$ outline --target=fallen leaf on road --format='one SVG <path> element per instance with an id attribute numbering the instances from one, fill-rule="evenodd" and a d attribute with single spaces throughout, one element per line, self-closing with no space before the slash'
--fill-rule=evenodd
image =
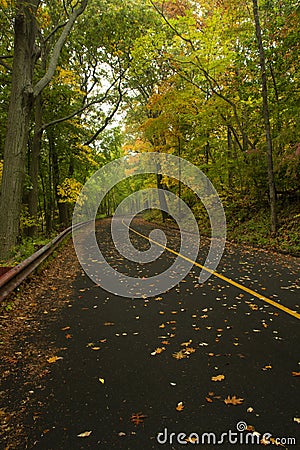
<path id="1" fill-rule="evenodd" d="M 225 379 L 225 376 L 222 374 L 216 376 L 212 376 L 211 380 L 214 381 L 221 381 Z"/>
<path id="2" fill-rule="evenodd" d="M 160 347 L 162 348 L 157 348 L 150 354 L 153 356 L 157 354 L 159 354 L 163 352 L 165 349 L 166 351 L 165 347 Z"/>
<path id="3" fill-rule="evenodd" d="M 93 431 L 88 431 L 81 433 L 76 436 L 81 437 L 83 438 L 84 437 L 89 437 L 92 432 Z"/>
<path id="4" fill-rule="evenodd" d="M 210 397 L 205 397 L 206 401 L 210 403 L 214 402 L 213 401 Z"/>
<path id="5" fill-rule="evenodd" d="M 191 338 L 188 342 L 185 342 L 181 343 L 181 346 L 185 346 L 188 347 L 192 342 Z"/>
<path id="6" fill-rule="evenodd" d="M 179 402 L 176 407 L 177 412 L 178 411 L 182 411 L 184 408 L 183 402 Z"/>
<path id="7" fill-rule="evenodd" d="M 54 363 L 61 359 L 63 359 L 62 357 L 54 356 L 47 359 L 48 364 L 49 363 Z"/>
<path id="8" fill-rule="evenodd" d="M 272 369 L 272 366 L 271 365 L 267 365 L 263 367 L 262 370 L 265 370 L 263 371 L 267 370 Z"/>
<path id="9" fill-rule="evenodd" d="M 228 396 L 225 400 L 224 398 L 224 403 L 228 405 L 228 404 L 237 405 L 242 404 L 244 400 L 243 398 L 238 398 L 235 396 L 230 397 L 228 394 Z"/>
<path id="10" fill-rule="evenodd" d="M 295 417 L 294 416 L 293 421 L 300 424 L 300 418 Z"/>
<path id="11" fill-rule="evenodd" d="M 143 423 L 145 418 L 148 417 L 144 415 L 140 412 L 138 413 L 134 413 L 132 414 L 130 419 L 135 425 L 139 425 Z"/>
<path id="12" fill-rule="evenodd" d="M 103 378 L 98 378 L 99 382 L 102 384 L 106 383 L 105 382 L 105 379 Z"/>
<path id="13" fill-rule="evenodd" d="M 189 355 L 195 352 L 196 351 L 195 349 L 191 347 L 187 347 L 187 348 L 183 350 L 186 355 Z"/>
<path id="14" fill-rule="evenodd" d="M 63 328 L 60 330 L 65 331 L 70 330 L 70 326 L 67 326 Z"/>
<path id="15" fill-rule="evenodd" d="M 180 360 L 178 359 L 183 359 L 187 357 L 187 355 L 181 350 L 178 352 L 176 352 L 171 355 L 174 357 L 174 358 Z"/>
<path id="16" fill-rule="evenodd" d="M 300 376 L 300 372 L 297 372 L 293 371 L 292 374 L 292 376 L 296 377 Z"/>

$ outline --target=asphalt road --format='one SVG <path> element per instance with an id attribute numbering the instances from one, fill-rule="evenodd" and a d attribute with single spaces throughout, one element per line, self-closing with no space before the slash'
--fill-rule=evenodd
<path id="1" fill-rule="evenodd" d="M 94 449 L 179 449 L 185 446 L 199 448 L 255 448 L 259 446 L 252 439 L 260 440 L 265 432 L 281 441 L 279 448 L 300 448 L 299 355 L 299 319 L 259 299 L 226 281 L 214 276 L 202 285 L 197 281 L 201 269 L 195 266 L 183 281 L 166 293 L 151 298 L 131 298 L 117 296 L 94 284 L 81 269 L 74 283 L 67 305 L 58 319 L 50 323 L 47 333 L 59 351 L 56 356 L 62 357 L 51 363 L 51 372 L 46 381 L 46 388 L 37 393 L 40 409 L 38 417 L 29 424 L 34 449 L 61 450 Z M 294 311 L 300 311 L 299 260 L 256 250 L 243 249 L 228 245 L 217 272 Z M 117 253 L 111 241 L 109 221 L 103 221 L 98 227 L 97 236 L 106 259 L 118 270 L 131 276 L 148 277 L 158 273 L 170 266 L 176 256 L 166 250 L 154 263 L 139 264 L 128 261 Z M 179 234 L 169 228 L 166 232 L 168 239 L 168 247 L 179 250 Z M 139 249 L 149 249 L 149 241 L 131 232 L 132 243 Z M 136 230 L 146 235 L 155 227 L 138 220 L 133 225 Z M 201 265 L 205 259 L 208 241 L 203 239 L 198 260 Z M 255 432 L 254 436 L 245 445 L 246 433 Z M 297 444 L 288 444 L 288 438 L 296 438 Z"/>

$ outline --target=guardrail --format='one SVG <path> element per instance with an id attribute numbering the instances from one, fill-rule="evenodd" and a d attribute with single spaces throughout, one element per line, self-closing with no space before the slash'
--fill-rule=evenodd
<path id="1" fill-rule="evenodd" d="M 14 291 L 41 263 L 46 260 L 48 256 L 52 253 L 72 230 L 73 229 L 84 225 L 88 222 L 84 222 L 78 224 L 73 227 L 71 226 L 62 232 L 47 244 L 41 248 L 36 252 L 16 266 L 11 269 L 3 275 L 0 279 L 0 301 L 4 300 L 4 299 Z"/>

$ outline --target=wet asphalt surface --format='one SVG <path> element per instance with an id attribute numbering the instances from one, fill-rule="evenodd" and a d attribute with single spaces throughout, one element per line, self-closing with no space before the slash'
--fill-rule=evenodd
<path id="1" fill-rule="evenodd" d="M 83 449 L 180 449 L 185 446 L 199 448 L 257 448 L 256 440 L 244 445 L 246 434 L 252 431 L 263 434 L 268 433 L 275 438 L 296 438 L 297 445 L 289 445 L 285 439 L 281 448 L 300 448 L 300 423 L 294 420 L 300 417 L 299 386 L 300 359 L 299 350 L 299 320 L 213 276 L 204 285 L 198 282 L 200 268 L 194 267 L 184 280 L 166 293 L 147 298 L 118 297 L 94 284 L 81 269 L 73 286 L 69 304 L 57 322 L 49 324 L 48 336 L 61 350 L 58 355 L 63 358 L 53 364 L 44 390 L 37 394 L 41 405 L 41 413 L 32 430 L 34 449 L 72 450 Z M 296 311 L 300 312 L 299 260 L 259 251 L 242 249 L 228 245 L 217 271 Z M 104 221 L 98 227 L 97 235 L 101 249 L 108 262 L 118 270 L 131 276 L 148 277 L 163 271 L 172 265 L 176 256 L 165 251 L 156 262 L 145 264 L 133 263 L 118 254 L 111 242 L 109 221 Z M 167 229 L 168 246 L 178 250 L 179 236 L 175 231 Z M 150 246 L 145 239 L 132 234 L 132 243 L 143 251 Z M 133 228 L 147 235 L 155 226 L 137 221 Z M 198 261 L 203 263 L 207 250 L 207 241 L 203 240 Z M 248 431 L 236 432 L 239 421 L 248 425 Z M 238 404 L 225 404 L 227 397 L 241 399 Z M 212 435 L 202 437 L 203 433 L 216 433 L 216 442 Z M 219 381 L 211 380 L 218 375 L 223 375 Z"/>

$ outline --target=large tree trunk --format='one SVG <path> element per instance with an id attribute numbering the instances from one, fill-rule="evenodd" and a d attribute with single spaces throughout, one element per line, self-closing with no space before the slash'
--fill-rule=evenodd
<path id="1" fill-rule="evenodd" d="M 33 0 L 30 5 L 26 2 L 17 0 L 16 4 L 17 10 L 14 27 L 15 32 L 13 70 L 10 104 L 9 106 L 7 131 L 4 150 L 4 160 L 0 204 L 0 240 L 1 244 L 0 251 L 0 259 L 4 259 L 8 257 L 10 251 L 16 243 L 19 229 L 19 225 L 25 170 L 26 149 L 28 140 L 28 135 L 30 115 L 33 100 L 32 89 L 33 59 L 33 55 L 36 27 L 34 17 L 32 12 L 39 2 Z"/>
<path id="2" fill-rule="evenodd" d="M 269 114 L 268 97 L 268 92 L 266 70 L 265 55 L 262 41 L 262 37 L 259 14 L 258 5 L 257 0 L 252 0 L 253 4 L 253 9 L 256 31 L 260 61 L 260 65 L 262 85 L 263 111 L 266 138 L 267 150 L 268 181 L 270 202 L 271 222 L 271 232 L 275 235 L 277 228 L 276 199 L 276 192 L 273 167 L 273 144 L 271 134 L 270 118 Z"/>
<path id="3" fill-rule="evenodd" d="M 65 25 L 61 34 L 54 46 L 47 70 L 44 76 L 33 87 L 33 72 L 35 61 L 34 49 L 36 30 L 36 12 L 41 0 L 16 0 L 16 11 L 14 41 L 14 52 L 12 82 L 10 104 L 8 114 L 8 125 L 4 150 L 4 162 L 2 180 L 0 204 L 0 259 L 7 259 L 11 250 L 16 243 L 19 231 L 19 225 L 21 210 L 22 195 L 25 172 L 26 147 L 29 136 L 29 124 L 33 102 L 50 82 L 55 72 L 62 49 L 77 18 L 85 10 L 88 0 L 82 0 L 77 9 L 73 11 Z"/>

